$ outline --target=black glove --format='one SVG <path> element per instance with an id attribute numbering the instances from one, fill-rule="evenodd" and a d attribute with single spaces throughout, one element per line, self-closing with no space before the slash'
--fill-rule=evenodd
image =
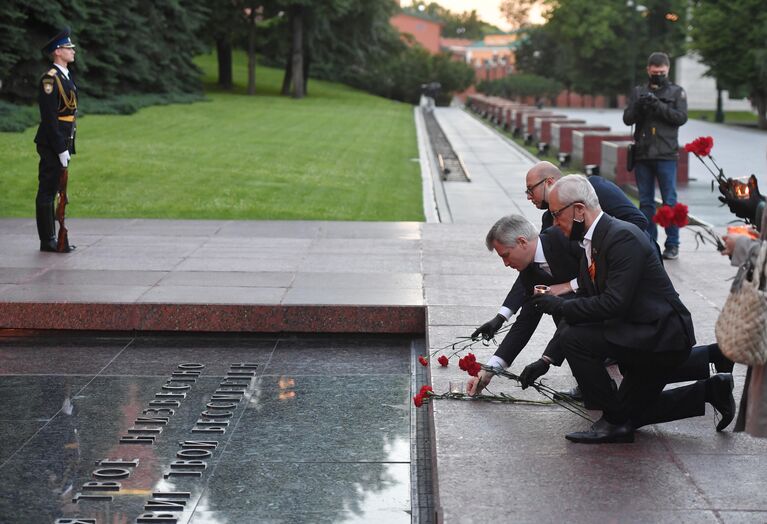
<path id="1" fill-rule="evenodd" d="M 558 296 L 547 294 L 542 294 L 540 295 L 535 295 L 531 298 L 533 307 L 538 311 L 552 315 L 561 315 L 561 311 L 565 300 Z"/>
<path id="2" fill-rule="evenodd" d="M 642 107 L 652 109 L 656 108 L 659 104 L 660 100 L 651 92 L 641 94 L 638 100 Z"/>
<path id="3" fill-rule="evenodd" d="M 748 221 L 754 223 L 756 219 L 756 212 L 760 202 L 764 201 L 765 197 L 760 194 L 756 177 L 752 174 L 749 178 L 748 182 L 749 194 L 748 198 L 739 198 L 734 194 L 733 181 L 730 177 L 726 183 L 719 183 L 719 189 L 723 196 L 719 197 L 720 201 L 728 205 L 730 211 L 738 217 Z"/>
<path id="4" fill-rule="evenodd" d="M 493 319 L 483 324 L 473 332 L 471 336 L 472 340 L 477 340 L 480 335 L 487 340 L 491 339 L 502 326 L 506 319 L 503 315 L 497 314 Z"/>
<path id="5" fill-rule="evenodd" d="M 547 373 L 551 365 L 545 360 L 542 358 L 526 366 L 520 375 L 519 379 L 522 389 L 525 389 L 531 385 L 540 377 Z"/>

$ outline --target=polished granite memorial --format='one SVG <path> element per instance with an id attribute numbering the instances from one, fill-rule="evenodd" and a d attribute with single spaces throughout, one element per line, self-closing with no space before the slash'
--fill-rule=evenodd
<path id="1" fill-rule="evenodd" d="M 0 523 L 148 522 L 236 523 L 267 522 L 410 522 L 411 501 L 410 386 L 411 338 L 406 336 L 307 336 L 163 335 L 145 336 L 0 332 L 0 396 L 6 409 L 0 419 Z"/>

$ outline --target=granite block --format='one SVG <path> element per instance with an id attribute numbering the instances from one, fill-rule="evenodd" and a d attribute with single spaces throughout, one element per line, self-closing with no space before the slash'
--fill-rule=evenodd
<path id="1" fill-rule="evenodd" d="M 112 285 L 127 286 L 128 290 L 132 287 L 146 287 L 153 286 L 170 273 L 163 271 L 143 271 L 139 270 L 133 271 L 111 270 L 64 270 L 52 269 L 34 275 L 27 279 L 29 283 L 41 284 L 75 286 Z"/>
<path id="2" fill-rule="evenodd" d="M 424 302 L 422 289 L 416 288 L 403 289 L 399 288 L 383 288 L 363 286 L 356 287 L 324 288 L 304 288 L 294 287 L 286 291 L 281 302 L 286 305 L 297 304 L 357 305 L 404 306 L 421 306 Z"/>
<path id="3" fill-rule="evenodd" d="M 113 337 L 94 338 L 59 335 L 53 337 L 29 336 L 22 335 L 0 337 L 0 375 L 95 375 L 101 370 L 130 342 L 129 338 Z"/>
<path id="4" fill-rule="evenodd" d="M 264 370 L 264 374 L 273 375 L 373 375 L 408 374 L 410 369 L 410 340 L 406 338 L 371 339 L 366 336 L 356 339 L 352 338 L 341 344 L 320 340 L 306 342 L 287 339 L 280 339 L 268 364 Z"/>
<path id="5" fill-rule="evenodd" d="M 333 522 L 346 521 L 407 523 L 411 521 L 410 510 L 409 464 L 363 463 L 251 463 L 230 464 L 225 468 L 219 467 L 209 482 L 204 501 L 196 509 L 202 513 L 196 522 L 207 522 L 205 518 L 243 522 Z M 255 521 L 247 520 L 254 517 Z"/>
<path id="6" fill-rule="evenodd" d="M 407 374 L 375 376 L 371 375 L 345 376 L 343 370 L 338 371 L 339 376 L 303 376 L 296 374 L 263 377 L 258 386 L 258 391 L 240 419 L 221 459 L 220 467 L 225 468 L 237 463 L 280 462 L 322 463 L 333 462 L 395 462 L 408 463 L 410 459 L 410 409 L 409 378 Z M 290 435 L 290 438 L 274 438 L 274 435 Z"/>
<path id="7" fill-rule="evenodd" d="M 235 287 L 201 286 L 166 286 L 160 285 L 147 290 L 135 300 L 140 303 L 165 304 L 198 304 L 203 303 L 208 305 L 217 304 L 231 305 L 236 304 L 250 305 L 257 304 L 279 304 L 286 292 L 285 288 L 279 287 Z"/>
<path id="8" fill-rule="evenodd" d="M 175 271 L 170 273 L 166 273 L 159 282 L 159 286 L 197 286 L 226 287 L 267 287 L 280 288 L 289 287 L 294 280 L 294 273 L 290 272 L 268 271 L 248 271 L 232 272 L 210 271 Z"/>
<path id="9" fill-rule="evenodd" d="M 423 283 L 423 278 L 420 273 L 407 273 L 403 272 L 393 273 L 342 273 L 312 272 L 298 272 L 289 286 L 295 289 L 332 288 L 357 288 L 403 290 L 415 289 L 421 291 Z"/>

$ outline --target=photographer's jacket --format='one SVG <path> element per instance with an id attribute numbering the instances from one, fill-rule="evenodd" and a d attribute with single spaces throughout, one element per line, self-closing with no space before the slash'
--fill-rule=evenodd
<path id="1" fill-rule="evenodd" d="M 635 156 L 636 161 L 647 160 L 675 160 L 678 156 L 678 128 L 687 121 L 687 103 L 686 94 L 683 88 L 666 80 L 659 88 L 653 90 L 646 85 L 635 87 L 631 94 L 628 104 L 623 115 L 623 120 L 626 125 L 635 124 L 634 138 L 636 143 Z M 652 100 L 653 94 L 657 101 Z"/>

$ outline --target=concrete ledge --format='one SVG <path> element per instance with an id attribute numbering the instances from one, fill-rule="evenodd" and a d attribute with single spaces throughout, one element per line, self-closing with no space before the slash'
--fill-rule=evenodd
<path id="1" fill-rule="evenodd" d="M 7 303 L 0 303 L 0 328 L 108 331 L 254 332 L 269 333 L 283 332 L 424 334 L 425 330 L 425 307 L 419 306 L 270 305 L 238 305 L 115 303 Z"/>

